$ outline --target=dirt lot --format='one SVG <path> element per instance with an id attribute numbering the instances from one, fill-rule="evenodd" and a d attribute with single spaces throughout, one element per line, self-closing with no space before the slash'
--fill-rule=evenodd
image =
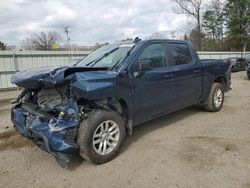
<path id="1" fill-rule="evenodd" d="M 75 161 L 69 169 L 62 169 L 51 155 L 41 150 L 25 139 L 16 134 L 11 127 L 10 114 L 8 110 L 0 110 L 0 117 L 0 187 L 203 187 L 230 187 L 234 188 L 239 187 L 246 188 L 250 186 L 250 81 L 247 80 L 245 72 L 234 73 L 232 77 L 233 83 L 233 90 L 226 95 L 224 106 L 219 113 L 210 113 L 203 111 L 196 107 L 188 108 L 142 125 L 136 128 L 133 135 L 128 137 L 120 155 L 114 160 L 106 164 L 97 166 L 85 161 Z"/>

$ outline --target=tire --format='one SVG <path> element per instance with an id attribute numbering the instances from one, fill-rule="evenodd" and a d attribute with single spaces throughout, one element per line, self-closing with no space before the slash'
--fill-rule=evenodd
<path id="1" fill-rule="evenodd" d="M 88 119 L 84 120 L 80 125 L 78 132 L 78 137 L 77 141 L 79 145 L 80 150 L 80 154 L 84 159 L 89 161 L 95 164 L 102 164 L 114 159 L 117 155 L 122 144 L 126 134 L 125 127 L 125 122 L 119 114 L 113 111 L 109 110 L 96 110 L 90 114 Z M 99 151 L 100 147 L 102 149 Z M 93 143 L 98 142 L 95 144 Z M 106 145 L 106 147 L 103 146 Z"/>
<path id="2" fill-rule="evenodd" d="M 208 98 L 207 101 L 206 105 L 204 106 L 205 110 L 209 111 L 210 112 L 216 112 L 220 111 L 221 107 L 222 108 L 224 101 L 224 88 L 221 84 L 217 83 L 213 83 L 213 85 L 212 85 L 210 93 Z M 221 96 L 216 98 L 215 95 L 219 94 L 216 92 L 221 91 Z"/>

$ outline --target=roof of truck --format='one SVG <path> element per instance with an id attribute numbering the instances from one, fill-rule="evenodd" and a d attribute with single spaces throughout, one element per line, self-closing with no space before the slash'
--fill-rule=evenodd
<path id="1" fill-rule="evenodd" d="M 120 43 L 120 45 L 125 44 L 132 44 L 130 45 L 135 44 L 142 44 L 154 42 L 176 42 L 189 43 L 190 41 L 181 40 L 167 39 L 143 39 L 145 40 L 138 39 L 137 41 L 133 40 L 135 41 L 128 41 L 120 42 L 116 43 L 119 45 Z"/>
<path id="2" fill-rule="evenodd" d="M 186 43 L 190 43 L 190 41 L 181 40 L 167 39 L 144 39 L 146 40 L 141 40 L 137 42 L 134 42 L 134 44 L 142 44 L 154 42 L 175 42 Z"/>

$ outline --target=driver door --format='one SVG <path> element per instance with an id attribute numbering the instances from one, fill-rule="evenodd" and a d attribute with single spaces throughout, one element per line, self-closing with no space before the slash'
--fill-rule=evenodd
<path id="1" fill-rule="evenodd" d="M 134 123 L 136 124 L 144 122 L 169 111 L 173 106 L 175 98 L 175 88 L 174 73 L 174 69 L 169 65 L 166 51 L 166 47 L 164 43 L 152 43 L 145 46 L 143 50 L 137 59 L 135 63 L 139 60 L 150 60 L 152 63 L 152 69 L 139 74 L 135 71 L 132 79 L 132 83 L 134 106 L 135 111 L 134 118 Z"/>

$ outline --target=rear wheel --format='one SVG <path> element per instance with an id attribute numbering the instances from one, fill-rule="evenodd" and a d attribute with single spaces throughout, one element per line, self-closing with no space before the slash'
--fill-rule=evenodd
<path id="1" fill-rule="evenodd" d="M 207 100 L 207 104 L 204 106 L 206 110 L 211 112 L 215 112 L 219 111 L 222 107 L 224 102 L 224 87 L 219 83 L 214 83 L 212 86 L 209 96 Z"/>
<path id="2" fill-rule="evenodd" d="M 78 142 L 80 149 L 80 155 L 85 159 L 95 164 L 101 164 L 109 161 L 116 157 L 120 148 L 125 137 L 125 123 L 121 116 L 117 113 L 113 111 L 105 110 L 97 110 L 91 114 L 88 119 L 84 120 L 81 124 L 79 128 L 78 135 Z"/>

